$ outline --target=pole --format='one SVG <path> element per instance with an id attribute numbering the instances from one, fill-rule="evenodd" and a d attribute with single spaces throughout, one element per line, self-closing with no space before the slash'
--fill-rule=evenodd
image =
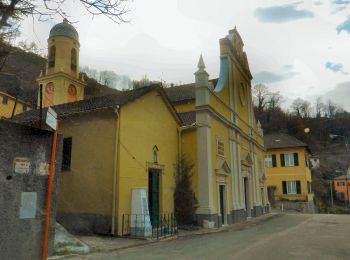
<path id="1" fill-rule="evenodd" d="M 42 105 L 43 93 L 43 86 L 41 83 L 39 86 L 39 99 L 40 105 L 39 103 L 40 109 L 40 129 L 42 126 L 42 111 L 43 103 Z"/>
<path id="2" fill-rule="evenodd" d="M 334 204 L 333 197 L 333 191 L 332 184 L 332 180 L 330 180 L 330 185 L 331 199 L 331 203 L 332 209 Z"/>
<path id="3" fill-rule="evenodd" d="M 42 260 L 46 260 L 47 258 L 47 249 L 49 233 L 50 216 L 51 204 L 51 200 L 53 181 L 55 167 L 56 151 L 57 144 L 58 128 L 58 123 L 55 131 L 53 137 L 51 156 L 50 166 L 49 170 L 48 187 L 46 200 L 45 221 L 44 232 L 44 236 L 42 254 Z"/>
<path id="4" fill-rule="evenodd" d="M 346 173 L 346 184 L 347 194 L 348 206 L 350 207 L 349 191 L 348 178 L 348 173 Z"/>
<path id="5" fill-rule="evenodd" d="M 18 101 L 18 95 L 16 95 L 15 102 L 12 112 L 11 116 L 11 120 L 13 118 L 15 114 Z"/>

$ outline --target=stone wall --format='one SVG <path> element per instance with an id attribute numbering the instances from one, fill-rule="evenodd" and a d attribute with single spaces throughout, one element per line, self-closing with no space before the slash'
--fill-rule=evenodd
<path id="1" fill-rule="evenodd" d="M 53 133 L 48 131 L 33 128 L 8 121 L 0 120 L 0 231 L 0 245 L 1 259 L 7 260 L 17 259 L 21 260 L 40 259 L 42 254 L 43 232 L 45 213 L 45 203 L 47 190 L 48 170 L 51 154 L 52 139 Z M 57 146 L 57 152 L 54 183 L 53 187 L 49 242 L 48 246 L 50 255 L 53 250 L 54 229 L 55 223 L 57 180 L 60 174 L 62 143 L 61 137 L 59 135 Z"/>
<path id="2" fill-rule="evenodd" d="M 303 213 L 315 213 L 315 206 L 313 201 L 307 201 L 309 202 L 301 201 L 276 201 L 275 206 L 275 208 L 277 208 L 281 209 L 283 202 L 283 210 L 292 210 Z"/>

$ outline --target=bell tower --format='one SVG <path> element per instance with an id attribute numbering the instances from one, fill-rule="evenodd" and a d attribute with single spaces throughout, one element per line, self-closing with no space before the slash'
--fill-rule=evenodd
<path id="1" fill-rule="evenodd" d="M 42 86 L 42 103 L 43 107 L 51 106 L 80 100 L 84 99 L 84 88 L 86 84 L 83 79 L 79 77 L 79 51 L 80 47 L 78 31 L 69 23 L 67 19 L 64 19 L 62 23 L 57 24 L 51 29 L 48 41 L 48 58 L 45 71 L 41 73 L 37 80 L 39 88 L 38 95 L 38 106 L 40 106 L 40 86 Z"/>

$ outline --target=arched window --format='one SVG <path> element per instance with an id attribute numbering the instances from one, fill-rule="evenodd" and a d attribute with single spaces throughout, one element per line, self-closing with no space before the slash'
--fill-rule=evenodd
<path id="1" fill-rule="evenodd" d="M 51 82 L 47 84 L 45 88 L 44 101 L 44 106 L 46 107 L 54 105 L 54 84 Z"/>
<path id="2" fill-rule="evenodd" d="M 55 60 L 56 48 L 55 46 L 51 46 L 49 50 L 49 57 L 48 62 L 49 62 L 48 64 L 49 68 L 53 68 L 55 65 Z"/>
<path id="3" fill-rule="evenodd" d="M 68 102 L 73 102 L 77 100 L 77 91 L 75 86 L 71 84 L 72 85 L 69 85 L 68 89 L 67 98 Z"/>
<path id="4" fill-rule="evenodd" d="M 76 49 L 72 48 L 71 51 L 71 69 L 74 71 L 76 71 L 77 67 L 77 56 Z"/>

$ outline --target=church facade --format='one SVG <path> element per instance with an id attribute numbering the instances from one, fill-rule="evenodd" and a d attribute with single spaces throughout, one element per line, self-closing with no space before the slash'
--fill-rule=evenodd
<path id="1" fill-rule="evenodd" d="M 220 75 L 218 79 L 209 81 L 202 56 L 199 61 L 198 69 L 195 73 L 195 84 L 176 87 L 167 90 L 170 98 L 173 102 L 176 110 L 185 123 L 181 137 L 182 152 L 190 156 L 195 163 L 194 187 L 199 203 L 197 211 L 197 219 L 200 224 L 205 220 L 214 222 L 216 226 L 239 222 L 249 217 L 261 215 L 269 209 L 263 160 L 264 156 L 263 133 L 259 124 L 255 121 L 251 89 L 251 83 L 252 77 L 250 72 L 246 54 L 243 50 L 243 42 L 235 27 L 226 37 L 220 39 Z"/>
<path id="2" fill-rule="evenodd" d="M 133 191 L 140 188 L 147 192 L 149 209 L 151 216 L 174 210 L 175 165 L 183 154 L 194 163 L 192 183 L 193 190 L 197 199 L 196 220 L 199 225 L 208 224 L 217 227 L 243 221 L 248 218 L 260 216 L 269 210 L 263 160 L 264 156 L 263 133 L 254 116 L 251 89 L 251 75 L 242 40 L 236 29 L 231 30 L 227 36 L 220 40 L 220 75 L 218 79 L 210 80 L 201 56 L 194 77 L 196 83 L 168 88 L 152 86 L 122 92 L 113 95 L 84 99 L 84 80 L 79 75 L 79 40 L 77 31 L 66 20 L 52 28 L 48 42 L 49 46 L 49 56 L 46 71 L 42 73 L 38 79 L 39 86 L 38 101 L 42 103 L 43 107 L 52 106 L 58 115 L 60 132 L 64 136 L 62 172 L 58 189 L 58 220 L 69 229 L 79 232 L 109 233 L 122 236 L 124 215 L 133 213 L 131 204 Z M 39 110 L 33 110 L 15 117 L 19 122 L 33 123 L 38 120 Z"/>

